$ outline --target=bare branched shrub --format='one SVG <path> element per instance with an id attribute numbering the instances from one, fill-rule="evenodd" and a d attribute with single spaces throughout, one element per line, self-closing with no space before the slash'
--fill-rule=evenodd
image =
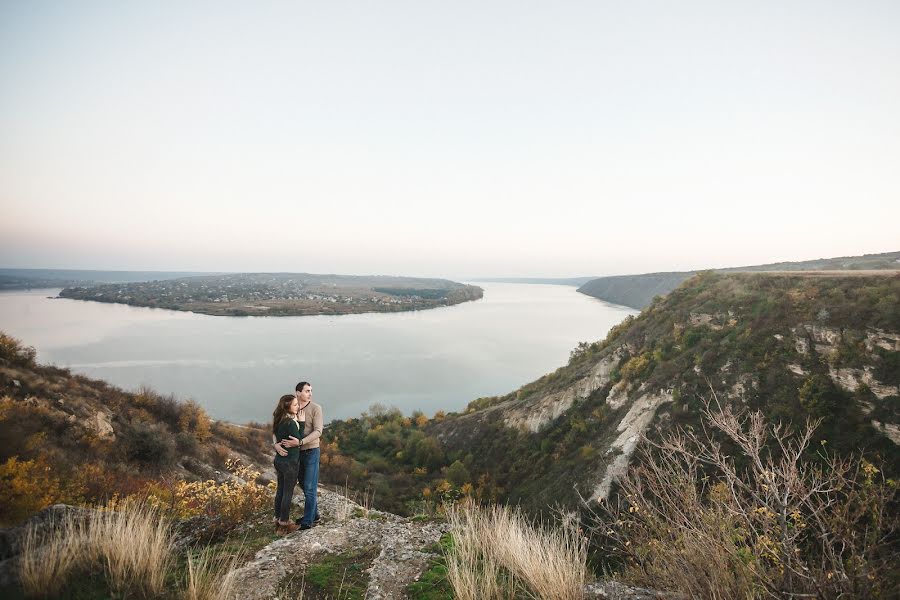
<path id="1" fill-rule="evenodd" d="M 621 571 L 615 575 L 636 584 L 683 593 L 692 598 L 764 598 L 768 597 L 863 598 L 887 597 L 898 591 L 898 545 L 897 484 L 885 478 L 874 465 L 858 457 L 839 457 L 810 445 L 817 422 L 808 422 L 802 431 L 794 432 L 784 426 L 768 424 L 762 414 L 738 415 L 717 404 L 713 410 L 708 403 L 704 412 L 705 426 L 701 431 L 681 430 L 659 443 L 645 443 L 640 462 L 620 481 L 621 493 L 616 504 L 601 504 L 594 532 L 609 555 L 620 560 Z M 729 455 L 722 443 L 726 441 L 737 453 Z"/>
<path id="2" fill-rule="evenodd" d="M 519 592 L 538 598 L 553 600 L 569 600 L 583 597 L 583 586 L 586 575 L 586 539 L 574 528 L 552 528 L 530 522 L 520 511 L 501 506 L 482 509 L 471 503 L 448 507 L 447 511 L 453 537 L 453 545 L 447 556 L 448 576 L 457 598 L 487 599 L 516 597 Z"/>

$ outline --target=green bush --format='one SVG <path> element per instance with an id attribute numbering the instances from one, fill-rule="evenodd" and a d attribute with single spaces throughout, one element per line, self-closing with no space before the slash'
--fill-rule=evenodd
<path id="1" fill-rule="evenodd" d="M 132 425 L 124 440 L 126 457 L 130 460 L 137 461 L 149 467 L 159 469 L 169 466 L 174 462 L 176 445 L 173 435 L 163 426 L 156 424 L 138 423 Z"/>

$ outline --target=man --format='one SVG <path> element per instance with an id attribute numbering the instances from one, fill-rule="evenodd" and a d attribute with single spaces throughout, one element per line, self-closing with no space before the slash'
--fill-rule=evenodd
<path id="1" fill-rule="evenodd" d="M 312 388 L 309 382 L 302 381 L 295 386 L 295 395 L 299 402 L 298 420 L 301 427 L 301 440 L 291 436 L 275 444 L 275 449 L 278 454 L 283 456 L 287 454 L 287 448 L 300 447 L 300 455 L 298 481 L 302 487 L 305 499 L 304 516 L 296 521 L 301 530 L 309 529 L 320 519 L 317 507 L 317 492 L 320 452 L 320 439 L 323 429 L 323 412 L 322 407 L 312 401 Z"/>

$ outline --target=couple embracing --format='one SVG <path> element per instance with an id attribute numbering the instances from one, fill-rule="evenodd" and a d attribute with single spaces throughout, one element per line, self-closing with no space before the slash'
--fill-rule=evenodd
<path id="1" fill-rule="evenodd" d="M 277 488 L 274 503 L 276 532 L 282 534 L 311 528 L 319 519 L 317 504 L 317 491 L 320 451 L 319 442 L 323 429 L 323 412 L 321 406 L 312 401 L 312 388 L 309 382 L 302 381 L 296 385 L 295 393 L 282 396 L 273 414 L 273 435 L 276 454 L 274 464 L 277 476 Z M 304 515 L 293 523 L 290 519 L 290 509 L 295 485 L 299 482 L 305 496 Z"/>

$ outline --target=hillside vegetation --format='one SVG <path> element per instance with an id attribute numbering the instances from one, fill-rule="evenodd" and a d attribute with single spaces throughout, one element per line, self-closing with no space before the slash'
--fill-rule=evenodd
<path id="1" fill-rule="evenodd" d="M 219 478 L 229 460 L 242 460 L 247 467 L 269 461 L 270 442 L 267 428 L 214 422 L 198 404 L 144 389 L 136 393 L 126 392 L 104 382 L 73 374 L 67 370 L 35 363 L 35 350 L 0 332 L 0 482 L 0 526 L 13 524 L 54 503 L 92 504 L 147 491 L 152 485 L 175 481 L 199 481 Z"/>
<path id="2" fill-rule="evenodd" d="M 375 501 L 396 510 L 414 510 L 437 499 L 468 495 L 482 500 L 499 499 L 541 510 L 556 503 L 576 505 L 581 497 L 607 496 L 618 475 L 623 474 L 642 434 L 675 425 L 699 426 L 704 401 L 713 393 L 739 410 L 760 410 L 768 419 L 801 425 L 809 418 L 823 419 L 813 441 L 841 453 L 862 452 L 892 476 L 900 470 L 900 394 L 900 275 L 870 277 L 703 273 L 613 329 L 605 341 L 581 344 L 573 352 L 569 364 L 505 396 L 474 400 L 463 414 L 405 417 L 397 411 L 378 409 L 357 419 L 331 423 L 326 432 L 333 469 L 323 467 L 323 476 L 349 480 L 352 488 L 374 490 Z"/>
<path id="3" fill-rule="evenodd" d="M 655 297 L 668 294 L 699 271 L 684 271 L 601 277 L 587 282 L 580 286 L 578 291 L 605 301 L 635 308 L 642 309 L 649 305 Z M 737 272 L 831 271 L 900 270 L 900 251 L 851 257 L 844 257 L 794 262 L 783 262 L 715 270 L 720 273 Z"/>

